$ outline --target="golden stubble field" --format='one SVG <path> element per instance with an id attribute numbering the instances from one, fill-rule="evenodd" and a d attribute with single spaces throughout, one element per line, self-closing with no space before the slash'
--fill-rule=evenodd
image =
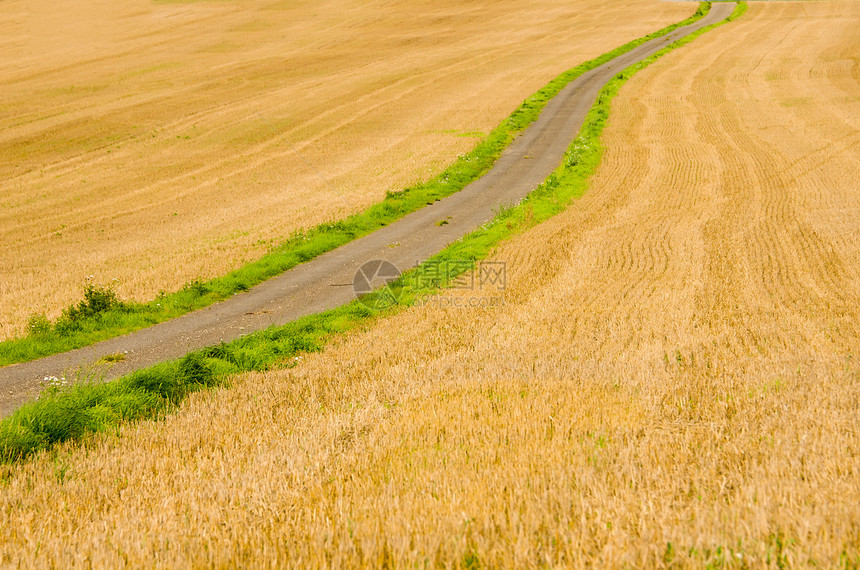
<path id="1" fill-rule="evenodd" d="M 644 566 L 829 567 L 860 564 L 860 367 L 856 361 L 860 328 L 860 196 L 858 192 L 860 2 L 779 3 L 752 3 L 746 16 L 668 55 L 632 79 L 617 97 L 605 136 L 605 160 L 585 197 L 559 216 L 502 246 L 495 257 L 508 263 L 506 306 L 491 310 L 413 309 L 341 340 L 289 370 L 237 377 L 233 389 L 196 396 L 167 421 L 143 423 L 13 469 L 0 493 L 0 561 L 24 564 L 276 566 L 498 566 L 640 567 Z"/>
<path id="2" fill-rule="evenodd" d="M 477 143 L 476 133 L 487 133 L 532 93 L 564 70 L 692 14 L 695 5 L 639 0 L 511 0 L 504 2 L 451 0 L 287 2 L 282 0 L 208 1 L 5 0 L 0 17 L 0 340 L 19 334 L 33 312 L 53 317 L 80 297 L 88 275 L 100 284 L 115 284 L 121 297 L 146 300 L 194 279 L 220 275 L 261 254 L 294 231 L 348 215 L 416 181 L 427 179 Z"/>

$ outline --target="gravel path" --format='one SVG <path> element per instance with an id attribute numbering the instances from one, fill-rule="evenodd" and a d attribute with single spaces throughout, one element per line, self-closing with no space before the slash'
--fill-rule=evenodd
<path id="1" fill-rule="evenodd" d="M 378 259 L 387 260 L 403 271 L 415 266 L 488 221 L 501 206 L 519 201 L 544 180 L 560 163 L 566 149 L 578 132 L 600 89 L 619 71 L 646 58 L 682 37 L 728 17 L 735 8 L 735 3 L 715 3 L 707 17 L 647 43 L 584 74 L 568 85 L 546 106 L 539 119 L 509 146 L 491 171 L 459 192 L 411 214 L 388 226 L 301 265 L 244 293 L 206 308 L 149 328 L 87 347 L 29 362 L 0 368 L 0 415 L 5 416 L 38 393 L 41 379 L 49 375 L 71 377 L 78 368 L 90 369 L 105 355 L 127 353 L 125 360 L 99 370 L 108 379 L 170 359 L 180 357 L 191 351 L 345 304 L 354 298 L 352 283 L 355 272 L 365 262 Z M 440 220 L 446 220 L 448 224 L 436 225 Z"/>

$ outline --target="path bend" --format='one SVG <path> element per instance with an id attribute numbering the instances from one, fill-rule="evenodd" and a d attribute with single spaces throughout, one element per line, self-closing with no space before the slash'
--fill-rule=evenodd
<path id="1" fill-rule="evenodd" d="M 503 153 L 489 172 L 460 191 L 374 232 L 317 257 L 232 298 L 154 326 L 78 349 L 28 362 L 0 368 L 0 416 L 6 416 L 37 394 L 45 377 L 66 375 L 82 368 L 89 368 L 106 355 L 127 353 L 126 358 L 103 371 L 107 380 L 222 342 L 227 342 L 247 334 L 346 304 L 355 297 L 350 285 L 357 268 L 369 260 L 386 259 L 403 271 L 412 268 L 493 218 L 500 207 L 521 200 L 552 173 L 560 164 L 566 150 L 579 131 L 600 90 L 618 72 L 649 57 L 673 42 L 730 16 L 736 6 L 734 2 L 713 3 L 709 14 L 696 22 L 645 43 L 582 75 L 570 83 L 546 105 L 537 121 L 527 128 Z M 444 219 L 449 223 L 439 226 L 437 222 Z"/>

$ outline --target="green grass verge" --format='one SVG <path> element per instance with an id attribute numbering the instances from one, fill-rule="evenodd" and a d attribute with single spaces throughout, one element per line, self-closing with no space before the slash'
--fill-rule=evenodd
<path id="1" fill-rule="evenodd" d="M 190 392 L 226 384 L 230 375 L 237 372 L 296 366 L 300 353 L 320 351 L 334 335 L 369 326 L 377 319 L 396 314 L 430 294 L 439 294 L 443 288 L 424 289 L 417 287 L 413 276 L 429 264 L 453 260 L 484 260 L 499 243 L 530 228 L 563 210 L 587 189 L 589 179 L 599 165 L 603 150 L 599 139 L 607 120 L 611 101 L 626 80 L 664 53 L 687 43 L 718 23 L 663 49 L 652 57 L 621 72 L 602 89 L 577 138 L 568 148 L 561 166 L 541 185 L 520 203 L 501 210 L 490 223 L 453 244 L 418 268 L 405 274 L 392 286 L 399 302 L 381 311 L 371 310 L 358 300 L 339 308 L 303 318 L 284 326 L 274 327 L 230 342 L 191 353 L 182 359 L 163 363 L 105 383 L 85 382 L 66 387 L 59 382 L 46 388 L 39 399 L 20 408 L 11 416 L 0 421 L 0 462 L 12 463 L 67 440 L 81 440 L 91 433 L 109 430 L 123 422 L 156 417 L 172 411 Z M 740 4 L 731 19 L 740 15 L 747 6 Z"/>
<path id="2" fill-rule="evenodd" d="M 81 304 L 68 308 L 56 322 L 50 322 L 42 315 L 33 315 L 26 336 L 0 342 L 0 366 L 23 362 L 89 345 L 162 322 L 228 298 L 302 263 L 389 224 L 408 214 L 458 191 L 487 172 L 514 138 L 537 119 L 547 102 L 570 82 L 582 74 L 622 54 L 651 39 L 664 35 L 705 15 L 710 7 L 705 1 L 691 18 L 629 43 L 562 74 L 529 98 L 470 152 L 462 156 L 434 179 L 399 192 L 389 193 L 384 200 L 361 212 L 340 221 L 323 224 L 307 231 L 297 233 L 262 257 L 224 276 L 203 282 L 194 280 L 175 293 L 161 295 L 147 303 L 114 302 L 95 311 L 89 310 L 88 296 Z M 88 284 L 87 292 L 105 296 L 110 290 L 97 288 L 93 291 Z"/>

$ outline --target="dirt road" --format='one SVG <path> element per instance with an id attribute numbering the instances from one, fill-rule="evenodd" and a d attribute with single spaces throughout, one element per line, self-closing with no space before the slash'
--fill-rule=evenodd
<path id="1" fill-rule="evenodd" d="M 211 345 L 344 304 L 355 297 L 350 285 L 357 269 L 365 262 L 377 259 L 388 260 L 402 271 L 412 267 L 436 253 L 454 240 L 487 222 L 501 206 L 518 201 L 540 183 L 559 165 L 564 152 L 578 131 L 600 88 L 617 72 L 649 56 L 679 38 L 727 17 L 734 10 L 735 3 L 717 3 L 704 19 L 647 43 L 579 77 L 548 104 L 538 120 L 509 147 L 490 172 L 460 192 L 412 214 L 385 228 L 319 257 L 230 300 L 147 329 L 70 352 L 0 369 L 0 413 L 6 415 L 36 393 L 43 378 L 50 375 L 72 377 L 72 370 L 91 365 L 107 354 L 127 353 L 126 358 L 103 371 L 108 379 Z M 436 225 L 440 220 L 447 220 L 447 225 Z"/>

